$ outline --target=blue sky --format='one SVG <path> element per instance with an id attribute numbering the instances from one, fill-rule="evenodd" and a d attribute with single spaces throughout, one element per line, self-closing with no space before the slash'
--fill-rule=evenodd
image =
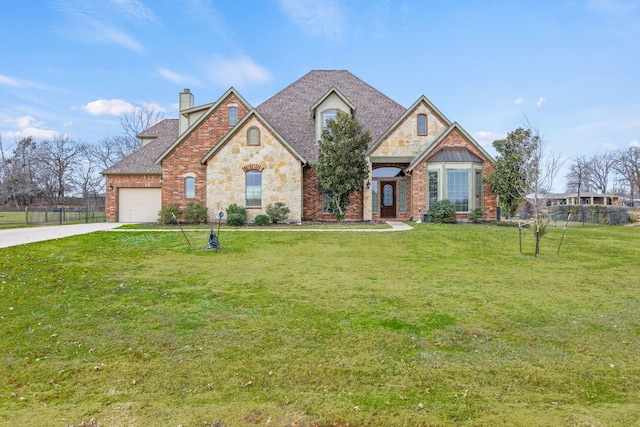
<path id="1" fill-rule="evenodd" d="M 122 133 L 118 115 L 139 104 L 163 111 L 166 117 L 177 117 L 178 92 L 190 87 L 197 105 L 215 101 L 231 85 L 254 107 L 312 69 L 347 69 L 407 108 L 424 93 L 450 120 L 458 122 L 492 154 L 491 142 L 523 124 L 525 117 L 545 135 L 551 151 L 564 157 L 595 154 L 640 144 L 640 2 L 627 0 L 482 1 L 322 0 L 208 1 L 204 0 L 155 1 L 147 0 L 53 0 L 4 3 L 0 26 L 0 131 L 5 147 L 28 135 L 41 139 L 63 134 L 90 143 Z M 561 176 L 555 187 L 563 186 Z"/>

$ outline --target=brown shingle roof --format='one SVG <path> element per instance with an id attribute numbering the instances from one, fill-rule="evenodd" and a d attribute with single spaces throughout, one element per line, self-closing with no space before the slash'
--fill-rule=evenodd
<path id="1" fill-rule="evenodd" d="M 154 162 L 162 153 L 168 149 L 178 136 L 179 119 L 165 119 L 144 131 L 140 136 L 149 137 L 156 136 L 156 139 L 152 141 L 138 150 L 102 172 L 103 175 L 134 174 L 162 174 L 162 168 Z"/>
<path id="2" fill-rule="evenodd" d="M 372 141 L 376 141 L 405 111 L 405 108 L 346 70 L 313 70 L 275 95 L 261 104 L 255 109 L 270 123 L 277 132 L 311 163 L 318 163 L 318 150 L 315 138 L 315 124 L 311 109 L 314 104 L 334 86 L 356 108 L 354 116 L 363 127 L 371 133 Z"/>

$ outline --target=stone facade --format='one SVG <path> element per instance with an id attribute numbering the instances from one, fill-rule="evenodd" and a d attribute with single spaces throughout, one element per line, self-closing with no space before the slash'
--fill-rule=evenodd
<path id="1" fill-rule="evenodd" d="M 258 214 L 266 214 L 266 207 L 277 202 L 284 202 L 290 210 L 289 221 L 299 222 L 302 217 L 302 165 L 299 159 L 284 146 L 257 117 L 253 116 L 233 133 L 207 162 L 206 169 L 207 206 L 211 215 L 224 210 L 231 204 L 245 206 L 245 174 L 247 170 L 260 170 L 262 175 L 262 205 L 258 207 L 248 207 L 248 221 L 252 222 Z M 247 140 L 247 131 L 251 128 L 258 128 L 260 137 L 258 145 L 248 145 Z"/>
<path id="2" fill-rule="evenodd" d="M 371 156 L 387 157 L 392 156 L 414 156 L 420 153 L 446 130 L 447 126 L 425 103 L 420 103 L 414 110 L 403 122 L 399 123 L 396 127 L 377 148 Z M 418 135 L 417 130 L 417 118 L 421 113 L 427 116 L 427 135 Z"/>

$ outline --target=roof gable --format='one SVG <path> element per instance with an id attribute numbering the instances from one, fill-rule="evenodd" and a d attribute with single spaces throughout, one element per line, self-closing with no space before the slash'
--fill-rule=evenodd
<path id="1" fill-rule="evenodd" d="M 206 164 L 209 159 L 214 156 L 221 149 L 239 132 L 243 129 L 246 124 L 254 117 L 284 146 L 287 150 L 303 164 L 307 163 L 303 156 L 298 153 L 259 113 L 256 109 L 252 109 L 238 122 L 234 128 L 203 157 L 200 161 L 201 164 Z"/>
<path id="2" fill-rule="evenodd" d="M 485 159 L 492 163 L 494 162 L 493 158 L 488 153 L 456 122 L 454 122 L 434 141 L 419 154 L 414 159 L 406 170 L 411 171 L 434 151 L 454 130 L 459 131 L 462 136 L 475 148 L 480 152 Z"/>
<path id="3" fill-rule="evenodd" d="M 311 106 L 311 111 L 312 117 L 315 117 L 317 108 L 326 100 L 333 94 L 340 98 L 342 102 L 347 105 L 351 109 L 350 114 L 351 112 L 352 116 L 355 111 L 355 106 L 337 89 L 334 86 L 324 95 L 316 102 Z"/>
<path id="4" fill-rule="evenodd" d="M 252 108 L 250 105 L 232 86 L 214 103 L 210 105 L 206 112 L 181 135 L 176 139 L 174 143 L 163 152 L 154 162 L 159 165 L 167 157 L 204 122 L 223 104 L 226 99 L 232 95 L 236 97 L 248 110 Z"/>
<path id="5" fill-rule="evenodd" d="M 374 142 L 364 154 L 368 156 L 374 153 L 377 148 L 390 136 L 393 131 L 411 116 L 414 112 L 421 104 L 425 104 L 439 119 L 442 122 L 447 126 L 451 126 L 451 122 L 426 96 L 422 95 L 390 126 L 383 134 L 381 134 Z"/>

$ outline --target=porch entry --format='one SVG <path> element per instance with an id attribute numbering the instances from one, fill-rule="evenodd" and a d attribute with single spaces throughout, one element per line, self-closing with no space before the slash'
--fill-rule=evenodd
<path id="1" fill-rule="evenodd" d="M 381 191 L 380 198 L 380 218 L 396 218 L 396 181 L 380 181 L 380 187 Z"/>
<path id="2" fill-rule="evenodd" d="M 408 166 L 408 164 L 399 163 L 391 164 L 387 163 L 383 165 L 374 165 L 372 173 L 372 213 L 379 218 L 390 219 L 400 218 L 406 216 L 407 208 L 407 195 L 408 187 L 407 182 L 403 168 Z"/>

